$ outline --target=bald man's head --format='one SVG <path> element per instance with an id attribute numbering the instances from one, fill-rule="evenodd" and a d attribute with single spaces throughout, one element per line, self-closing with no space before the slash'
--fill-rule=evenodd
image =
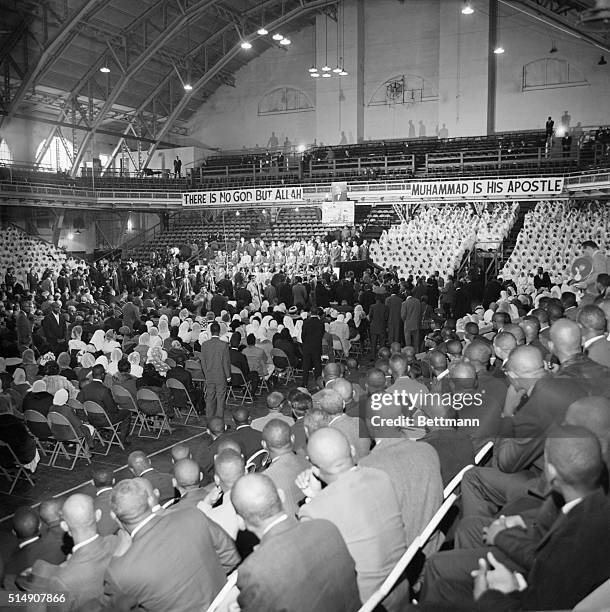
<path id="1" fill-rule="evenodd" d="M 209 419 L 208 424 L 208 429 L 212 435 L 216 437 L 221 435 L 226 430 L 226 426 L 224 420 L 220 417 L 215 416 Z"/>
<path id="2" fill-rule="evenodd" d="M 377 368 L 371 368 L 367 373 L 365 385 L 369 394 L 377 393 L 382 392 L 385 388 L 386 382 L 385 373 L 381 370 Z"/>
<path id="3" fill-rule="evenodd" d="M 287 422 L 279 419 L 272 419 L 265 424 L 262 433 L 263 446 L 267 448 L 272 453 L 276 453 L 291 452 L 293 441 L 290 427 Z"/>
<path id="4" fill-rule="evenodd" d="M 437 375 L 447 369 L 448 362 L 447 357 L 443 352 L 434 350 L 429 355 L 430 364 Z"/>
<path id="5" fill-rule="evenodd" d="M 119 482 L 114 486 L 111 496 L 110 503 L 111 508 L 118 519 L 129 532 L 142 520 L 150 514 L 150 507 L 148 501 L 149 493 L 139 477 L 134 479 L 126 479 Z"/>
<path id="6" fill-rule="evenodd" d="M 478 335 L 479 333 L 479 327 L 476 323 L 472 322 L 468 322 L 464 327 L 465 336 L 470 339 L 471 339 Z"/>
<path id="7" fill-rule="evenodd" d="M 390 346 L 390 354 L 393 355 L 401 352 L 401 346 L 399 342 L 392 342 Z"/>
<path id="8" fill-rule="evenodd" d="M 236 426 L 247 425 L 250 419 L 250 414 L 248 409 L 244 407 L 239 407 L 234 411 L 233 416 L 233 420 Z"/>
<path id="9" fill-rule="evenodd" d="M 42 502 L 39 508 L 39 514 L 41 519 L 46 526 L 50 527 L 58 524 L 61 519 L 61 513 L 64 502 L 64 498 L 51 498 L 53 499 L 46 500 Z"/>
<path id="10" fill-rule="evenodd" d="M 472 364 L 477 372 L 486 369 L 492 355 L 492 350 L 490 344 L 475 339 L 464 349 L 464 358 Z"/>
<path id="11" fill-rule="evenodd" d="M 190 448 L 185 444 L 180 443 L 172 447 L 171 452 L 173 462 L 175 463 L 181 460 L 191 458 L 191 453 Z"/>
<path id="12" fill-rule="evenodd" d="M 401 351 L 407 360 L 407 363 L 410 365 L 415 361 L 416 351 L 414 347 L 412 346 L 406 345 L 408 346 L 403 347 L 402 351 Z"/>
<path id="13" fill-rule="evenodd" d="M 238 454 L 242 454 L 242 449 L 239 443 L 234 439 L 230 437 L 225 437 L 220 439 L 216 445 L 216 455 L 220 454 L 223 450 L 231 450 L 238 453 Z"/>
<path id="14" fill-rule="evenodd" d="M 39 534 L 40 526 L 40 519 L 38 513 L 33 509 L 29 507 L 20 507 L 15 512 L 13 516 L 12 523 L 15 534 L 19 539 L 28 539 L 36 536 Z"/>
<path id="15" fill-rule="evenodd" d="M 279 411 L 284 400 L 284 396 L 281 392 L 277 391 L 273 391 L 269 393 L 266 399 L 266 403 L 269 410 Z"/>
<path id="16" fill-rule="evenodd" d="M 546 371 L 544 365 L 543 357 L 540 351 L 535 347 L 526 345 L 515 348 L 511 353 L 505 366 L 508 378 L 516 388 L 528 391 L 536 380 L 546 376 Z"/>
<path id="17" fill-rule="evenodd" d="M 517 343 L 516 339 L 512 334 L 505 332 L 500 332 L 494 337 L 493 344 L 493 348 L 496 356 L 502 360 L 507 359 L 512 351 L 517 347 Z"/>
<path id="18" fill-rule="evenodd" d="M 75 494 L 68 497 L 63 505 L 61 512 L 61 516 L 63 520 L 62 525 L 65 531 L 71 533 L 76 543 L 92 537 L 97 533 L 97 521 L 93 498 L 87 495 L 81 494 Z"/>
<path id="19" fill-rule="evenodd" d="M 389 348 L 384 346 L 379 349 L 378 354 L 378 358 L 384 361 L 388 361 L 390 357 L 391 353 Z"/>
<path id="20" fill-rule="evenodd" d="M 538 319 L 534 316 L 528 315 L 522 319 L 522 320 L 519 324 L 525 335 L 526 342 L 529 343 L 537 339 L 540 331 L 540 323 Z"/>
<path id="21" fill-rule="evenodd" d="M 349 403 L 353 398 L 353 387 L 352 383 L 344 378 L 337 378 L 330 382 L 329 383 L 326 388 L 335 391 L 341 398 L 345 403 Z"/>
<path id="22" fill-rule="evenodd" d="M 339 362 L 332 362 L 325 365 L 323 369 L 322 376 L 323 380 L 326 382 L 338 377 L 341 376 L 341 370 Z"/>
<path id="23" fill-rule="evenodd" d="M 310 461 L 314 467 L 314 472 L 324 481 L 328 483 L 332 482 L 342 473 L 352 468 L 354 464 L 351 447 L 347 439 L 343 433 L 331 427 L 326 427 L 314 432 L 309 438 L 307 446 L 307 451 Z"/>
<path id="24" fill-rule="evenodd" d="M 201 479 L 201 475 L 199 465 L 191 459 L 183 459 L 175 463 L 173 470 L 175 483 L 180 488 L 186 489 L 198 487 Z"/>
<path id="25" fill-rule="evenodd" d="M 153 486 L 153 485 L 147 478 L 139 477 L 132 480 L 138 480 L 139 484 L 143 486 L 147 493 L 148 499 L 148 505 L 151 510 L 155 508 L 159 504 L 160 494 L 159 490 Z"/>
<path id="26" fill-rule="evenodd" d="M 334 416 L 343 412 L 344 406 L 343 400 L 337 392 L 331 389 L 326 388 L 318 392 L 314 397 L 314 406 L 318 407 L 326 413 Z"/>
<path id="27" fill-rule="evenodd" d="M 142 451 L 137 450 L 131 453 L 128 457 L 128 464 L 129 468 L 134 475 L 138 476 L 145 470 L 151 467 L 151 463 L 149 459 L 146 454 Z"/>
<path id="28" fill-rule="evenodd" d="M 503 332 L 512 334 L 515 338 L 517 345 L 521 345 L 525 343 L 525 335 L 523 329 L 518 325 L 510 323 L 503 327 Z"/>
<path id="29" fill-rule="evenodd" d="M 265 526 L 283 513 L 282 501 L 272 480 L 264 474 L 247 474 L 238 479 L 231 491 L 231 501 L 237 514 L 242 518 L 246 527 L 255 533 L 261 534 Z"/>
<path id="30" fill-rule="evenodd" d="M 605 313 L 598 306 L 588 305 L 582 308 L 578 314 L 577 319 L 578 324 L 582 327 L 583 333 L 591 336 L 592 337 L 603 334 L 607 330 L 607 325 Z"/>
<path id="31" fill-rule="evenodd" d="M 92 474 L 92 478 L 94 485 L 98 488 L 113 486 L 115 478 L 114 477 L 114 472 L 108 467 L 97 467 Z"/>
<path id="32" fill-rule="evenodd" d="M 454 340 L 449 340 L 446 344 L 447 349 L 447 353 L 450 359 L 454 360 L 460 358 L 462 354 L 463 347 L 461 342 L 456 339 L 452 339 Z"/>
<path id="33" fill-rule="evenodd" d="M 227 449 L 216 455 L 214 459 L 214 464 L 215 482 L 225 493 L 229 493 L 237 480 L 245 474 L 245 461 L 241 454 L 229 449 Z"/>
<path id="34" fill-rule="evenodd" d="M 604 455 L 607 455 L 610 445 L 610 399 L 599 396 L 589 396 L 580 399 L 572 403 L 567 410 L 565 417 L 565 424 L 583 427 L 590 431 L 598 438 Z"/>
<path id="35" fill-rule="evenodd" d="M 583 427 L 566 425 L 554 428 L 547 438 L 545 444 L 545 473 L 548 481 L 554 489 L 563 494 L 570 489 L 580 496 L 593 491 L 598 487 L 603 473 L 604 466 L 599 441 L 593 433 Z"/>
<path id="36" fill-rule="evenodd" d="M 401 353 L 395 353 L 390 357 L 389 364 L 391 370 L 394 378 L 398 378 L 406 375 L 408 368 L 408 361 L 405 355 Z"/>
<path id="37" fill-rule="evenodd" d="M 303 424 L 306 435 L 308 438 L 316 431 L 324 427 L 327 427 L 332 417 L 327 413 L 319 409 L 315 408 L 308 411 L 305 415 L 303 420 Z"/>
<path id="38" fill-rule="evenodd" d="M 550 346 L 553 353 L 559 360 L 561 364 L 576 355 L 581 353 L 582 336 L 579 325 L 575 322 L 568 319 L 559 319 L 552 324 L 550 331 Z"/>
<path id="39" fill-rule="evenodd" d="M 474 389 L 476 386 L 476 370 L 472 364 L 464 360 L 459 360 L 451 364 L 449 368 L 449 376 L 453 386 L 456 391 L 459 391 L 467 389 Z"/>

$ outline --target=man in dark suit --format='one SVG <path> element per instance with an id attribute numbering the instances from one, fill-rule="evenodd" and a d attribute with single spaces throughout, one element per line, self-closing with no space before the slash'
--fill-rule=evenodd
<path id="1" fill-rule="evenodd" d="M 265 471 L 266 475 L 271 479 L 278 490 L 282 490 L 284 495 L 284 501 L 283 505 L 286 512 L 291 518 L 297 514 L 299 504 L 305 499 L 301 490 L 296 486 L 295 481 L 298 475 L 310 466 L 309 462 L 303 457 L 295 453 L 293 449 L 294 438 L 291 433 L 291 429 L 287 422 L 277 419 L 273 419 L 264 426 L 262 434 L 263 438 L 262 445 L 269 453 L 271 463 Z"/>
<path id="2" fill-rule="evenodd" d="M 219 339 L 220 326 L 215 320 L 209 327 L 211 338 L 203 343 L 201 347 L 200 360 L 206 380 L 206 390 L 205 394 L 206 412 L 208 420 L 214 416 L 223 417 L 224 413 L 227 385 L 231 378 L 231 364 L 228 344 Z"/>
<path id="3" fill-rule="evenodd" d="M 65 350 L 67 346 L 67 333 L 68 327 L 66 318 L 61 312 L 61 307 L 59 302 L 53 302 L 50 307 L 50 311 L 45 316 L 42 322 L 42 329 L 45 337 L 50 346 L 52 351 L 56 355 Z"/>
<path id="4" fill-rule="evenodd" d="M 253 429 L 250 425 L 250 414 L 247 408 L 241 407 L 235 410 L 232 417 L 235 425 L 235 431 L 229 434 L 231 438 L 237 441 L 242 449 L 244 458 L 247 459 L 256 452 L 262 449 L 261 443 L 262 439 L 262 435 L 260 431 Z"/>
<path id="5" fill-rule="evenodd" d="M 401 314 L 403 301 L 398 294 L 398 288 L 396 287 L 392 290 L 392 294 L 386 299 L 385 304 L 388 310 L 387 331 L 387 338 L 390 343 L 395 342 L 401 343 L 403 339 L 402 330 L 402 323 Z"/>
<path id="6" fill-rule="evenodd" d="M 92 401 L 98 403 L 106 412 L 112 424 L 120 423 L 119 430 L 119 436 L 124 443 L 128 438 L 131 416 L 131 412 L 127 409 L 119 408 L 116 403 L 109 388 L 103 382 L 106 374 L 104 366 L 100 364 L 93 365 L 91 373 L 92 380 L 82 388 L 77 397 L 78 401 L 84 404 L 85 401 Z M 99 426 L 103 426 L 107 425 L 106 420 L 100 420 Z M 94 418 L 91 424 L 94 426 L 99 425 Z"/>
<path id="7" fill-rule="evenodd" d="M 119 530 L 120 526 L 111 514 L 110 509 L 110 500 L 112 488 L 115 483 L 113 472 L 110 468 L 105 467 L 95 468 L 92 477 L 93 483 L 95 487 L 94 509 L 100 511 L 100 514 L 97 525 L 97 529 L 100 536 L 113 535 Z"/>
<path id="8" fill-rule="evenodd" d="M 421 348 L 420 339 L 421 334 L 420 330 L 421 316 L 421 302 L 416 298 L 409 294 L 401 306 L 401 316 L 404 326 L 404 330 L 405 342 L 407 346 L 413 346 L 418 352 Z"/>
<path id="9" fill-rule="evenodd" d="M 32 305 L 30 301 L 25 301 L 20 306 L 15 317 L 15 328 L 17 335 L 17 341 L 19 354 L 22 354 L 24 350 L 32 347 L 33 337 L 32 339 L 33 324 L 29 317 L 33 313 L 32 309 Z"/>
<path id="10" fill-rule="evenodd" d="M 583 598 L 610 578 L 610 500 L 599 487 L 604 466 L 599 443 L 594 434 L 581 427 L 565 426 L 547 438 L 545 446 L 545 472 L 553 490 L 562 496 L 564 503 L 556 521 L 536 546 L 533 563 L 524 582 L 500 563 L 495 561 L 493 571 L 486 562 L 480 563 L 475 580 L 475 596 L 486 609 L 502 610 L 509 609 L 543 610 L 572 608 Z"/>
<path id="11" fill-rule="evenodd" d="M 610 367 L 610 343 L 607 339 L 607 321 L 604 313 L 598 306 L 588 305 L 581 309 L 576 320 L 581 327 L 584 353 L 592 360 L 606 367 Z"/>
<path id="12" fill-rule="evenodd" d="M 534 286 L 537 291 L 542 288 L 550 290 L 552 285 L 552 283 L 548 272 L 544 272 L 542 267 L 538 267 L 536 275 L 534 277 Z"/>
<path id="13" fill-rule="evenodd" d="M 129 327 L 131 329 L 133 329 L 135 323 L 139 320 L 140 316 L 140 311 L 138 307 L 133 303 L 133 297 L 130 293 L 127 298 L 127 303 L 123 306 L 122 311 L 122 325 Z"/>
<path id="14" fill-rule="evenodd" d="M 155 515 L 150 508 L 148 491 L 138 478 L 119 482 L 114 488 L 111 500 L 112 509 L 124 528 L 131 536 L 131 546 L 123 556 L 113 558 L 106 571 L 103 603 L 108 610 L 130 610 L 136 608 L 155 610 L 198 610 L 207 608 L 224 584 L 226 575 L 238 564 L 239 558 L 234 544 L 224 530 L 208 519 L 199 509 L 191 508 Z"/>
<path id="15" fill-rule="evenodd" d="M 322 341 L 325 331 L 324 325 L 320 318 L 321 313 L 319 308 L 314 308 L 303 324 L 301 336 L 302 336 L 303 373 L 302 386 L 306 388 L 309 380 L 309 371 L 313 367 L 315 380 L 320 376 L 322 368 L 321 364 L 322 348 Z"/>
<path id="16" fill-rule="evenodd" d="M 157 470 L 153 467 L 149 459 L 143 451 L 133 451 L 128 458 L 128 466 L 133 475 L 136 477 L 146 478 L 159 492 L 159 496 L 162 503 L 175 497 L 175 493 L 173 480 L 171 475 Z"/>
<path id="17" fill-rule="evenodd" d="M 173 379 L 179 381 L 185 388 L 194 406 L 199 407 L 191 373 L 185 367 L 185 360 L 184 355 L 176 355 L 174 360 L 176 365 L 168 370 L 166 374 L 166 380 Z M 172 399 L 175 405 L 184 410 L 187 405 L 187 399 L 182 391 L 172 390 Z"/>
<path id="18" fill-rule="evenodd" d="M 243 612 L 298 610 L 302 612 L 350 612 L 360 607 L 354 563 L 338 530 L 332 523 L 322 520 L 297 521 L 285 514 L 280 498 L 272 481 L 263 474 L 250 474 L 239 479 L 231 491 L 231 499 L 236 511 L 248 530 L 256 534 L 261 541 L 259 547 L 239 566 L 237 584 L 239 590 L 238 605 Z"/>
<path id="19" fill-rule="evenodd" d="M 475 339 L 465 347 L 463 355 L 465 359 L 471 363 L 476 370 L 478 389 L 494 399 L 503 407 L 508 388 L 508 383 L 505 377 L 493 376 L 488 370 L 493 350 L 489 342 L 482 339 Z M 503 375 L 503 371 L 498 373 Z"/>
<path id="20" fill-rule="evenodd" d="M 234 332 L 231 336 L 229 354 L 231 366 L 238 368 L 241 372 L 245 382 L 250 384 L 251 392 L 253 396 L 258 386 L 259 378 L 259 371 L 251 370 L 247 358 L 242 353 L 240 349 L 241 339 L 241 334 L 238 332 Z M 234 378 L 232 374 L 232 384 L 240 385 L 244 383 L 237 374 Z"/>

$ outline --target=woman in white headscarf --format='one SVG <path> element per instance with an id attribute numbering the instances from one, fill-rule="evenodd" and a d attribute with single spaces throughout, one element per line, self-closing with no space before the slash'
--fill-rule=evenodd
<path id="1" fill-rule="evenodd" d="M 191 336 L 189 323 L 186 319 L 180 324 L 178 332 L 178 336 L 183 343 L 187 344 L 191 342 Z"/>
<path id="2" fill-rule="evenodd" d="M 303 322 L 304 322 L 302 318 L 299 318 L 294 324 L 294 332 L 293 336 L 297 342 L 302 344 L 302 334 Z"/>
<path id="3" fill-rule="evenodd" d="M 193 323 L 192 328 L 190 334 L 190 343 L 193 344 L 197 341 L 202 331 L 202 327 L 201 323 L 197 322 Z"/>
<path id="4" fill-rule="evenodd" d="M 96 352 L 103 351 L 104 344 L 105 340 L 105 332 L 102 330 L 96 330 L 93 335 L 89 343 L 95 347 Z"/>
<path id="5" fill-rule="evenodd" d="M 146 362 L 148 364 L 152 364 L 160 375 L 165 376 L 170 367 L 165 363 L 165 359 L 167 359 L 167 353 L 159 346 L 154 346 L 149 349 Z"/>
<path id="6" fill-rule="evenodd" d="M 148 332 L 144 332 L 139 336 L 138 345 L 134 349 L 140 356 L 140 360 L 143 362 L 146 358 L 150 343 L 150 336 Z"/>
<path id="7" fill-rule="evenodd" d="M 357 304 L 354 309 L 354 315 L 353 319 L 355 327 L 358 329 L 360 326 L 361 322 L 366 316 L 366 315 L 363 308 L 360 304 Z"/>
<path id="8" fill-rule="evenodd" d="M 71 334 L 71 338 L 68 343 L 68 348 L 70 352 L 73 350 L 85 350 L 86 344 L 81 340 L 83 330 L 82 326 L 78 325 L 73 327 Z"/>
<path id="9" fill-rule="evenodd" d="M 163 343 L 159 335 L 158 328 L 154 327 L 150 327 L 149 334 L 150 337 L 149 342 L 149 347 L 153 347 L 157 346 L 161 347 Z"/>
<path id="10" fill-rule="evenodd" d="M 285 315 L 283 319 L 283 326 L 289 330 L 290 334 L 294 339 L 295 336 L 295 331 L 294 322 L 293 318 L 289 315 Z"/>
<path id="11" fill-rule="evenodd" d="M 142 375 L 143 369 L 140 363 L 140 354 L 134 351 L 128 355 L 128 359 L 131 365 L 130 373 L 136 378 L 140 378 Z"/>
<path id="12" fill-rule="evenodd" d="M 159 335 L 164 342 L 170 335 L 169 327 L 167 317 L 166 315 L 161 315 L 158 324 L 158 329 Z"/>
<path id="13" fill-rule="evenodd" d="M 114 339 L 114 333 L 112 330 L 108 330 L 105 335 L 102 351 L 106 354 L 110 354 L 115 348 L 120 348 L 120 343 Z"/>
<path id="14" fill-rule="evenodd" d="M 114 376 L 118 371 L 118 363 L 123 356 L 122 350 L 118 348 L 114 348 L 111 353 L 107 371 L 109 374 Z"/>
<path id="15" fill-rule="evenodd" d="M 271 315 L 265 315 L 262 320 L 257 334 L 257 339 L 266 341 L 269 327 L 269 324 L 272 319 Z"/>

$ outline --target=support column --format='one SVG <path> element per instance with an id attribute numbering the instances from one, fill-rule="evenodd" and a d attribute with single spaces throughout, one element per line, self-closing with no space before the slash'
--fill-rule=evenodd
<path id="1" fill-rule="evenodd" d="M 493 52 L 497 45 L 498 15 L 498 5 L 497 0 L 490 0 L 489 4 L 488 45 L 488 81 L 487 90 L 488 94 L 487 107 L 487 135 L 495 134 L 496 98 L 497 55 Z"/>

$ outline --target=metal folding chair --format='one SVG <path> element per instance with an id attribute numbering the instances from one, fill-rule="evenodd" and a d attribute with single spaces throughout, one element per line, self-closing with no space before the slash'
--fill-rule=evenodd
<path id="1" fill-rule="evenodd" d="M 176 402 L 177 398 L 182 398 L 186 404 L 188 411 L 184 420 L 185 426 L 188 422 L 188 419 L 192 417 L 197 421 L 198 415 L 194 403 L 193 403 L 189 394 L 183 383 L 176 379 L 170 378 L 166 380 L 166 385 L 170 392 L 172 399 L 173 406 L 176 416 L 180 418 L 184 416 L 180 407 Z"/>
<path id="2" fill-rule="evenodd" d="M 144 417 L 145 422 L 151 430 L 159 429 L 156 436 L 142 436 L 141 432 L 143 426 L 141 423 L 138 436 L 145 437 L 151 437 L 158 439 L 165 430 L 172 433 L 168 418 L 160 398 L 153 390 L 143 388 L 138 390 L 137 397 L 138 406 Z"/>
<path id="3" fill-rule="evenodd" d="M 124 451 L 124 446 L 118 434 L 120 422 L 112 423 L 105 409 L 101 405 L 93 401 L 89 400 L 84 402 L 84 408 L 87 414 L 89 423 L 95 428 L 96 436 L 106 451 L 100 454 L 107 456 L 113 444 L 117 445 Z M 108 441 L 105 441 L 99 430 L 104 430 L 109 431 L 110 437 Z"/>
<path id="4" fill-rule="evenodd" d="M 58 443 L 55 449 L 49 465 L 61 469 L 72 470 L 78 459 L 83 457 L 90 465 L 90 452 L 88 444 L 84 436 L 79 435 L 75 430 L 73 426 L 67 418 L 61 414 L 51 410 L 48 415 L 48 422 L 53 436 Z M 60 452 L 69 459 L 73 459 L 70 467 L 61 466 L 56 464 Z M 74 445 L 74 451 L 72 455 L 69 450 L 70 445 Z"/>
<path id="5" fill-rule="evenodd" d="M 269 452 L 265 449 L 260 449 L 251 455 L 248 459 L 246 463 L 245 468 L 248 473 L 259 472 L 263 470 L 267 465 L 269 458 Z"/>
<path id="6" fill-rule="evenodd" d="M 25 425 L 34 438 L 38 449 L 43 457 L 47 458 L 47 453 L 49 453 L 48 462 L 44 465 L 49 465 L 57 447 L 58 443 L 54 438 L 46 417 L 42 414 L 33 410 L 25 410 L 24 415 Z"/>
<path id="7" fill-rule="evenodd" d="M 8 492 L 9 496 L 12 493 L 20 477 L 25 477 L 28 482 L 34 487 L 34 482 L 28 473 L 28 469 L 21 463 L 10 445 L 6 442 L 0 441 L 0 474 L 3 474 L 10 484 L 12 480 L 12 483 Z"/>
<path id="8" fill-rule="evenodd" d="M 244 402 L 253 403 L 253 398 L 250 387 L 250 383 L 245 378 L 242 371 L 235 366 L 231 365 L 231 381 L 228 386 L 227 391 L 227 403 L 232 403 L 228 400 L 234 399 L 236 402 L 240 402 L 239 405 L 243 406 Z"/>
<path id="9" fill-rule="evenodd" d="M 286 353 L 280 349 L 274 348 L 271 351 L 271 355 L 274 366 L 274 373 L 278 379 L 278 383 L 282 376 L 284 377 L 286 386 L 290 382 L 295 380 L 294 368 L 291 365 Z"/>
<path id="10" fill-rule="evenodd" d="M 111 390 L 113 397 L 120 408 L 129 410 L 134 417 L 130 432 L 131 436 L 138 425 L 148 430 L 148 425 L 135 400 L 129 391 L 121 385 L 116 384 L 112 386 Z"/>

